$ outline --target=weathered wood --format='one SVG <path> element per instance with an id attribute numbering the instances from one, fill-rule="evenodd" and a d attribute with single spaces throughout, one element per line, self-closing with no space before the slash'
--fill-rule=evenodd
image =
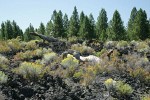
<path id="1" fill-rule="evenodd" d="M 48 41 L 49 42 L 58 42 L 59 40 L 53 37 L 49 37 L 38 33 L 36 32 L 30 32 L 31 35 L 37 36 L 44 40 Z"/>

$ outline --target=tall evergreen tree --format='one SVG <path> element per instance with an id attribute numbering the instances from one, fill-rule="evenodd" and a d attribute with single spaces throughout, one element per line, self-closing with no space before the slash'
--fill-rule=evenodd
<path id="1" fill-rule="evenodd" d="M 134 36 L 137 36 L 133 38 L 136 40 L 139 39 L 144 40 L 149 37 L 149 33 L 148 24 L 147 15 L 145 11 L 145 10 L 140 9 L 137 13 L 137 14 L 135 18 L 134 26 L 133 31 Z"/>
<path id="2" fill-rule="evenodd" d="M 73 13 L 70 19 L 69 28 L 69 36 L 77 36 L 79 31 L 79 17 L 76 6 L 75 5 Z"/>
<path id="3" fill-rule="evenodd" d="M 14 36 L 12 26 L 10 21 L 8 19 L 5 23 L 5 39 L 9 39 L 13 38 L 13 34 Z"/>
<path id="4" fill-rule="evenodd" d="M 39 27 L 38 30 L 39 33 L 45 35 L 45 27 L 43 23 L 41 22 Z"/>
<path id="5" fill-rule="evenodd" d="M 19 32 L 16 22 L 13 20 L 12 24 L 13 30 L 13 38 L 16 38 L 18 36 Z"/>
<path id="6" fill-rule="evenodd" d="M 57 12 L 58 11 L 54 10 L 52 15 L 51 20 L 54 21 L 56 17 L 57 13 Z"/>
<path id="7" fill-rule="evenodd" d="M 91 35 L 93 33 L 90 33 L 90 24 L 89 20 L 87 16 L 85 16 L 82 24 L 80 30 L 81 34 L 79 35 L 83 38 L 81 39 L 91 39 L 92 38 Z"/>
<path id="8" fill-rule="evenodd" d="M 0 29 L 0 40 L 4 39 L 3 38 L 1 32 L 1 27 Z"/>
<path id="9" fill-rule="evenodd" d="M 35 39 L 35 37 L 34 36 L 30 34 L 30 32 L 34 32 L 34 28 L 30 22 L 30 26 L 25 30 L 24 37 L 24 41 L 29 41 Z"/>
<path id="10" fill-rule="evenodd" d="M 47 23 L 46 28 L 46 34 L 47 36 L 51 36 L 53 32 L 53 24 L 51 20 Z"/>
<path id="11" fill-rule="evenodd" d="M 149 39 L 150 37 L 150 17 L 149 19 Z"/>
<path id="12" fill-rule="evenodd" d="M 17 38 L 15 37 L 20 36 L 22 39 L 23 34 L 22 31 L 15 21 L 13 20 L 12 24 L 13 32 L 13 38 Z"/>
<path id="13" fill-rule="evenodd" d="M 82 26 L 85 16 L 84 12 L 82 11 L 80 14 L 79 27 L 79 37 L 82 33 L 82 29 L 80 28 L 84 28 Z"/>
<path id="14" fill-rule="evenodd" d="M 22 31 L 15 21 L 13 19 L 13 22 L 12 22 L 8 20 L 4 23 L 5 22 L 2 22 L 1 27 L 1 39 L 5 40 L 15 38 L 18 36 L 20 36 L 21 40 L 22 39 L 23 33 Z"/>
<path id="15" fill-rule="evenodd" d="M 134 39 L 135 35 L 133 34 L 134 32 L 133 31 L 135 18 L 137 14 L 137 10 L 136 7 L 134 7 L 131 12 L 130 18 L 128 22 L 128 26 L 127 33 L 128 36 L 127 36 L 129 40 L 130 40 Z"/>
<path id="16" fill-rule="evenodd" d="M 112 30 L 112 24 L 111 26 L 112 22 L 112 21 L 111 19 L 108 23 L 108 27 L 106 31 L 107 35 L 107 39 L 110 40 L 114 39 L 115 37 L 115 35 Z"/>
<path id="17" fill-rule="evenodd" d="M 69 27 L 69 23 L 68 16 L 69 15 L 65 14 L 63 20 L 64 33 L 64 37 L 67 37 Z"/>
<path id="18" fill-rule="evenodd" d="M 19 35 L 22 40 L 24 40 L 23 32 L 20 28 L 19 33 Z"/>
<path id="19" fill-rule="evenodd" d="M 0 36 L 2 40 L 5 40 L 6 39 L 5 34 L 5 26 L 4 22 L 2 22 L 1 27 L 1 36 Z"/>
<path id="20" fill-rule="evenodd" d="M 89 33 L 89 37 L 91 37 L 91 39 L 94 38 L 96 38 L 95 27 L 95 22 L 94 18 L 92 14 L 90 14 L 89 17 L 89 26 L 90 24 L 89 29 L 90 27 L 89 31 L 90 35 Z"/>
<path id="21" fill-rule="evenodd" d="M 63 35 L 64 31 L 63 24 L 63 20 L 62 16 L 63 16 L 61 11 L 57 12 L 58 11 L 54 11 L 52 17 L 52 21 L 53 25 L 52 30 L 52 35 L 55 37 L 63 37 L 64 33 Z"/>
<path id="22" fill-rule="evenodd" d="M 110 35 L 109 33 L 109 38 L 112 40 L 117 40 L 115 41 L 121 40 L 125 40 L 126 38 L 126 34 L 123 24 L 123 22 L 120 15 L 118 11 L 116 10 L 113 15 L 113 17 L 111 21 L 111 31 L 112 31 Z"/>
<path id="23" fill-rule="evenodd" d="M 79 19 L 80 24 L 83 22 L 85 15 L 83 11 L 80 13 L 80 21 Z"/>
<path id="24" fill-rule="evenodd" d="M 106 9 L 101 9 L 101 11 L 98 17 L 98 20 L 96 25 L 96 29 L 97 35 L 99 39 L 105 41 L 107 38 L 106 30 L 108 26 L 107 20 L 108 22 L 107 14 L 105 10 Z"/>
<path id="25" fill-rule="evenodd" d="M 60 10 L 58 14 L 57 12 L 54 22 L 53 26 L 54 25 L 53 29 L 54 27 L 53 31 L 54 29 L 54 36 L 57 37 L 62 37 L 63 35 L 64 30 L 63 29 L 63 23 L 62 14 Z"/>

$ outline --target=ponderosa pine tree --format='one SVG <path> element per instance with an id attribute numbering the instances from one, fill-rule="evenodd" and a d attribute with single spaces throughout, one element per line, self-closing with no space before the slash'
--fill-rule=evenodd
<path id="1" fill-rule="evenodd" d="M 89 26 L 90 24 L 89 29 L 90 27 L 89 32 L 90 34 L 89 35 L 90 39 L 96 38 L 95 26 L 95 22 L 94 18 L 92 14 L 90 14 L 89 17 Z"/>
<path id="2" fill-rule="evenodd" d="M 134 7 L 131 12 L 130 18 L 128 22 L 127 36 L 128 40 L 132 40 L 136 38 L 136 37 L 133 31 L 135 18 L 137 14 L 137 10 L 136 7 Z"/>
<path id="3" fill-rule="evenodd" d="M 85 15 L 83 11 L 80 13 L 80 14 L 79 27 L 79 37 L 81 33 L 82 35 L 81 31 L 82 33 L 82 29 L 81 28 L 83 27 L 81 27 L 83 23 Z"/>
<path id="4" fill-rule="evenodd" d="M 149 31 L 148 24 L 147 15 L 145 11 L 146 10 L 142 10 L 140 7 L 140 9 L 137 13 L 136 17 L 135 18 L 134 24 L 132 25 L 134 25 L 133 30 L 134 38 L 132 39 L 138 40 L 139 39 L 144 40 L 149 37 Z"/>
<path id="5" fill-rule="evenodd" d="M 107 37 L 106 31 L 108 26 L 107 20 L 108 22 L 107 13 L 105 10 L 105 9 L 102 8 L 100 13 L 98 17 L 98 20 L 96 24 L 96 30 L 98 39 L 103 40 L 101 41 L 105 41 L 107 38 Z"/>
<path id="6" fill-rule="evenodd" d="M 23 32 L 22 31 L 15 21 L 13 19 L 13 22 L 12 22 L 8 20 L 4 23 L 5 22 L 2 22 L 1 27 L 1 37 L 0 35 L 1 39 L 5 40 L 15 38 L 18 36 L 20 36 L 21 40 L 23 37 Z"/>
<path id="7" fill-rule="evenodd" d="M 57 12 L 58 11 L 54 11 L 53 14 L 52 18 L 53 28 L 52 26 L 53 30 L 52 28 L 53 32 L 52 30 L 52 36 L 57 37 L 63 37 L 64 33 L 63 22 L 62 16 L 63 16 L 61 11 Z"/>
<path id="8" fill-rule="evenodd" d="M 1 27 L 1 32 L 0 37 L 3 41 L 4 40 L 6 39 L 5 34 L 5 26 L 4 22 L 2 22 Z"/>
<path id="9" fill-rule="evenodd" d="M 35 37 L 34 36 L 30 34 L 30 32 L 34 32 L 34 28 L 30 22 L 30 26 L 25 30 L 24 37 L 24 41 L 29 41 L 35 39 Z"/>
<path id="10" fill-rule="evenodd" d="M 45 27 L 43 23 L 41 21 L 39 28 L 38 29 L 38 33 L 45 35 L 46 31 L 45 33 Z"/>
<path id="11" fill-rule="evenodd" d="M 53 30 L 53 24 L 51 20 L 47 23 L 46 28 L 46 36 L 52 36 Z"/>
<path id="12" fill-rule="evenodd" d="M 0 30 L 0 40 L 4 39 L 2 37 L 1 31 L 1 27 Z"/>
<path id="13" fill-rule="evenodd" d="M 5 22 L 5 39 L 12 39 L 14 34 L 13 35 L 13 30 L 11 22 L 8 20 Z"/>
<path id="14" fill-rule="evenodd" d="M 149 37 L 147 38 L 150 38 L 150 17 L 149 20 Z"/>
<path id="15" fill-rule="evenodd" d="M 56 17 L 57 13 L 57 12 L 58 11 L 54 10 L 52 15 L 51 20 L 54 21 Z"/>
<path id="16" fill-rule="evenodd" d="M 68 16 L 66 13 L 63 18 L 63 23 L 64 33 L 64 37 L 67 37 L 69 27 L 69 23 Z"/>
<path id="17" fill-rule="evenodd" d="M 89 20 L 87 16 L 85 16 L 82 24 L 80 27 L 80 33 L 81 31 L 80 36 L 80 37 L 85 40 L 87 39 L 91 39 L 90 34 L 90 24 Z"/>
<path id="18" fill-rule="evenodd" d="M 73 13 L 70 19 L 69 26 L 69 36 L 78 36 L 79 28 L 79 17 L 78 12 L 76 7 L 75 5 Z"/>
<path id="19" fill-rule="evenodd" d="M 81 25 L 84 19 L 85 15 L 83 11 L 80 13 L 80 16 L 79 25 Z"/>
<path id="20" fill-rule="evenodd" d="M 16 38 L 18 36 L 19 32 L 16 22 L 13 20 L 12 24 L 13 32 L 13 38 Z"/>
<path id="21" fill-rule="evenodd" d="M 111 26 L 111 31 L 112 31 L 110 35 L 109 33 L 109 39 L 117 41 L 120 40 L 125 40 L 126 38 L 126 34 L 123 24 L 123 22 L 120 15 L 118 11 L 116 10 L 113 15 L 113 17 L 110 24 Z"/>
<path id="22" fill-rule="evenodd" d="M 13 33 L 13 37 L 11 38 L 17 38 L 15 37 L 20 36 L 21 39 L 23 36 L 23 32 L 22 31 L 15 21 L 13 19 L 12 25 Z"/>

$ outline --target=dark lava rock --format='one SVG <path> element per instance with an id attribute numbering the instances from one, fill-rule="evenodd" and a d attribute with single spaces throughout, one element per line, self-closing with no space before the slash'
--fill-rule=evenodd
<path id="1" fill-rule="evenodd" d="M 26 97 L 32 97 L 34 95 L 34 91 L 31 87 L 27 86 L 25 87 L 24 87 L 20 89 L 20 93 L 24 95 Z"/>

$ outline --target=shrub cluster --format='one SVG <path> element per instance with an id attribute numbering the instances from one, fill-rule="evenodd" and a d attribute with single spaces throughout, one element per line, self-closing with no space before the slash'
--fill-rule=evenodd
<path id="1" fill-rule="evenodd" d="M 118 95 L 123 96 L 131 95 L 133 92 L 133 91 L 132 87 L 128 84 L 125 83 L 121 81 L 116 81 L 110 78 L 111 79 L 108 79 L 104 82 L 106 86 L 109 91 L 116 92 Z"/>
<path id="2" fill-rule="evenodd" d="M 150 51 L 150 49 L 149 45 L 145 42 L 139 42 L 137 46 L 134 48 L 136 48 L 138 52 L 144 52 L 142 53 L 146 52 L 145 53 Z"/>
<path id="3" fill-rule="evenodd" d="M 127 47 L 128 46 L 128 42 L 126 41 L 122 41 L 124 40 L 120 41 L 119 41 L 116 46 L 118 49 Z"/>
<path id="4" fill-rule="evenodd" d="M 129 75 L 134 78 L 137 79 L 146 84 L 149 84 L 150 86 L 150 64 L 149 60 L 145 57 L 140 57 L 142 56 L 135 54 L 131 54 L 133 55 L 123 56 L 126 60 L 127 59 L 126 65 L 126 69 Z"/>
<path id="5" fill-rule="evenodd" d="M 42 62 L 40 63 L 45 64 L 47 65 L 51 63 L 55 60 L 57 59 L 57 54 L 53 52 L 49 53 L 46 53 L 43 55 Z"/>
<path id="6" fill-rule="evenodd" d="M 150 100 L 150 95 L 145 95 L 141 97 L 141 100 Z"/>
<path id="7" fill-rule="evenodd" d="M 77 43 L 78 38 L 75 36 L 71 36 L 73 37 L 69 37 L 68 42 L 73 43 Z"/>
<path id="8" fill-rule="evenodd" d="M 121 81 L 117 81 L 116 83 L 116 87 L 115 87 L 117 91 L 120 95 L 130 95 L 134 92 L 133 91 L 132 87 L 128 84 L 125 83 Z"/>
<path id="9" fill-rule="evenodd" d="M 18 53 L 14 56 L 14 60 L 27 60 L 31 59 L 35 57 L 42 57 L 43 55 L 44 54 L 48 52 L 49 52 L 53 51 L 51 49 L 47 49 L 43 48 L 45 49 L 40 48 L 38 49 L 32 50 L 28 50 L 24 52 L 20 52 Z"/>
<path id="10" fill-rule="evenodd" d="M 1 71 L 0 72 L 0 84 L 5 83 L 7 83 L 8 77 L 9 76 L 5 75 L 5 73 Z"/>
<path id="11" fill-rule="evenodd" d="M 8 40 L 8 45 L 11 49 L 11 51 L 17 52 L 18 51 L 24 48 L 23 47 L 20 37 L 19 39 L 19 37 L 15 39 Z"/>
<path id="12" fill-rule="evenodd" d="M 43 65 L 37 63 L 29 62 L 23 62 L 23 64 L 22 62 L 18 68 L 16 68 L 14 72 L 21 75 L 26 79 L 34 80 L 41 79 L 39 78 L 43 77 L 44 73 L 44 70 Z"/>
<path id="13" fill-rule="evenodd" d="M 21 38 L 15 38 L 17 39 L 12 39 L 5 41 L 0 41 L 0 53 L 7 53 L 12 52 L 10 51 L 16 52 L 24 48 L 23 47 L 21 40 L 19 39 Z"/>
<path id="14" fill-rule="evenodd" d="M 100 51 L 99 52 L 95 52 L 95 54 L 93 54 L 99 57 L 103 54 L 107 52 L 106 48 L 105 48 Z"/>
<path id="15" fill-rule="evenodd" d="M 116 46 L 117 42 L 115 41 L 107 41 L 104 45 L 105 48 L 110 49 L 114 48 Z"/>
<path id="16" fill-rule="evenodd" d="M 74 56 L 69 54 L 68 53 L 67 58 L 63 59 L 61 63 L 61 66 L 62 64 L 65 68 L 72 67 L 78 67 L 79 63 L 79 62 L 76 58 L 72 57 Z"/>
<path id="17" fill-rule="evenodd" d="M 5 69 L 7 69 L 9 62 L 9 60 L 4 56 L 0 55 L 0 68 Z"/>
<path id="18" fill-rule="evenodd" d="M 35 43 L 39 40 L 32 40 L 28 42 L 25 42 L 25 48 L 23 49 L 28 50 L 34 50 L 38 48 L 39 46 Z"/>
<path id="19" fill-rule="evenodd" d="M 93 49 L 90 47 L 84 45 L 78 44 L 73 44 L 71 47 L 72 50 L 75 50 L 79 52 L 83 55 L 95 54 L 93 53 L 95 53 L 94 49 Z"/>
<path id="20" fill-rule="evenodd" d="M 0 53 L 7 53 L 11 51 L 11 48 L 8 46 L 7 41 L 0 41 Z"/>

